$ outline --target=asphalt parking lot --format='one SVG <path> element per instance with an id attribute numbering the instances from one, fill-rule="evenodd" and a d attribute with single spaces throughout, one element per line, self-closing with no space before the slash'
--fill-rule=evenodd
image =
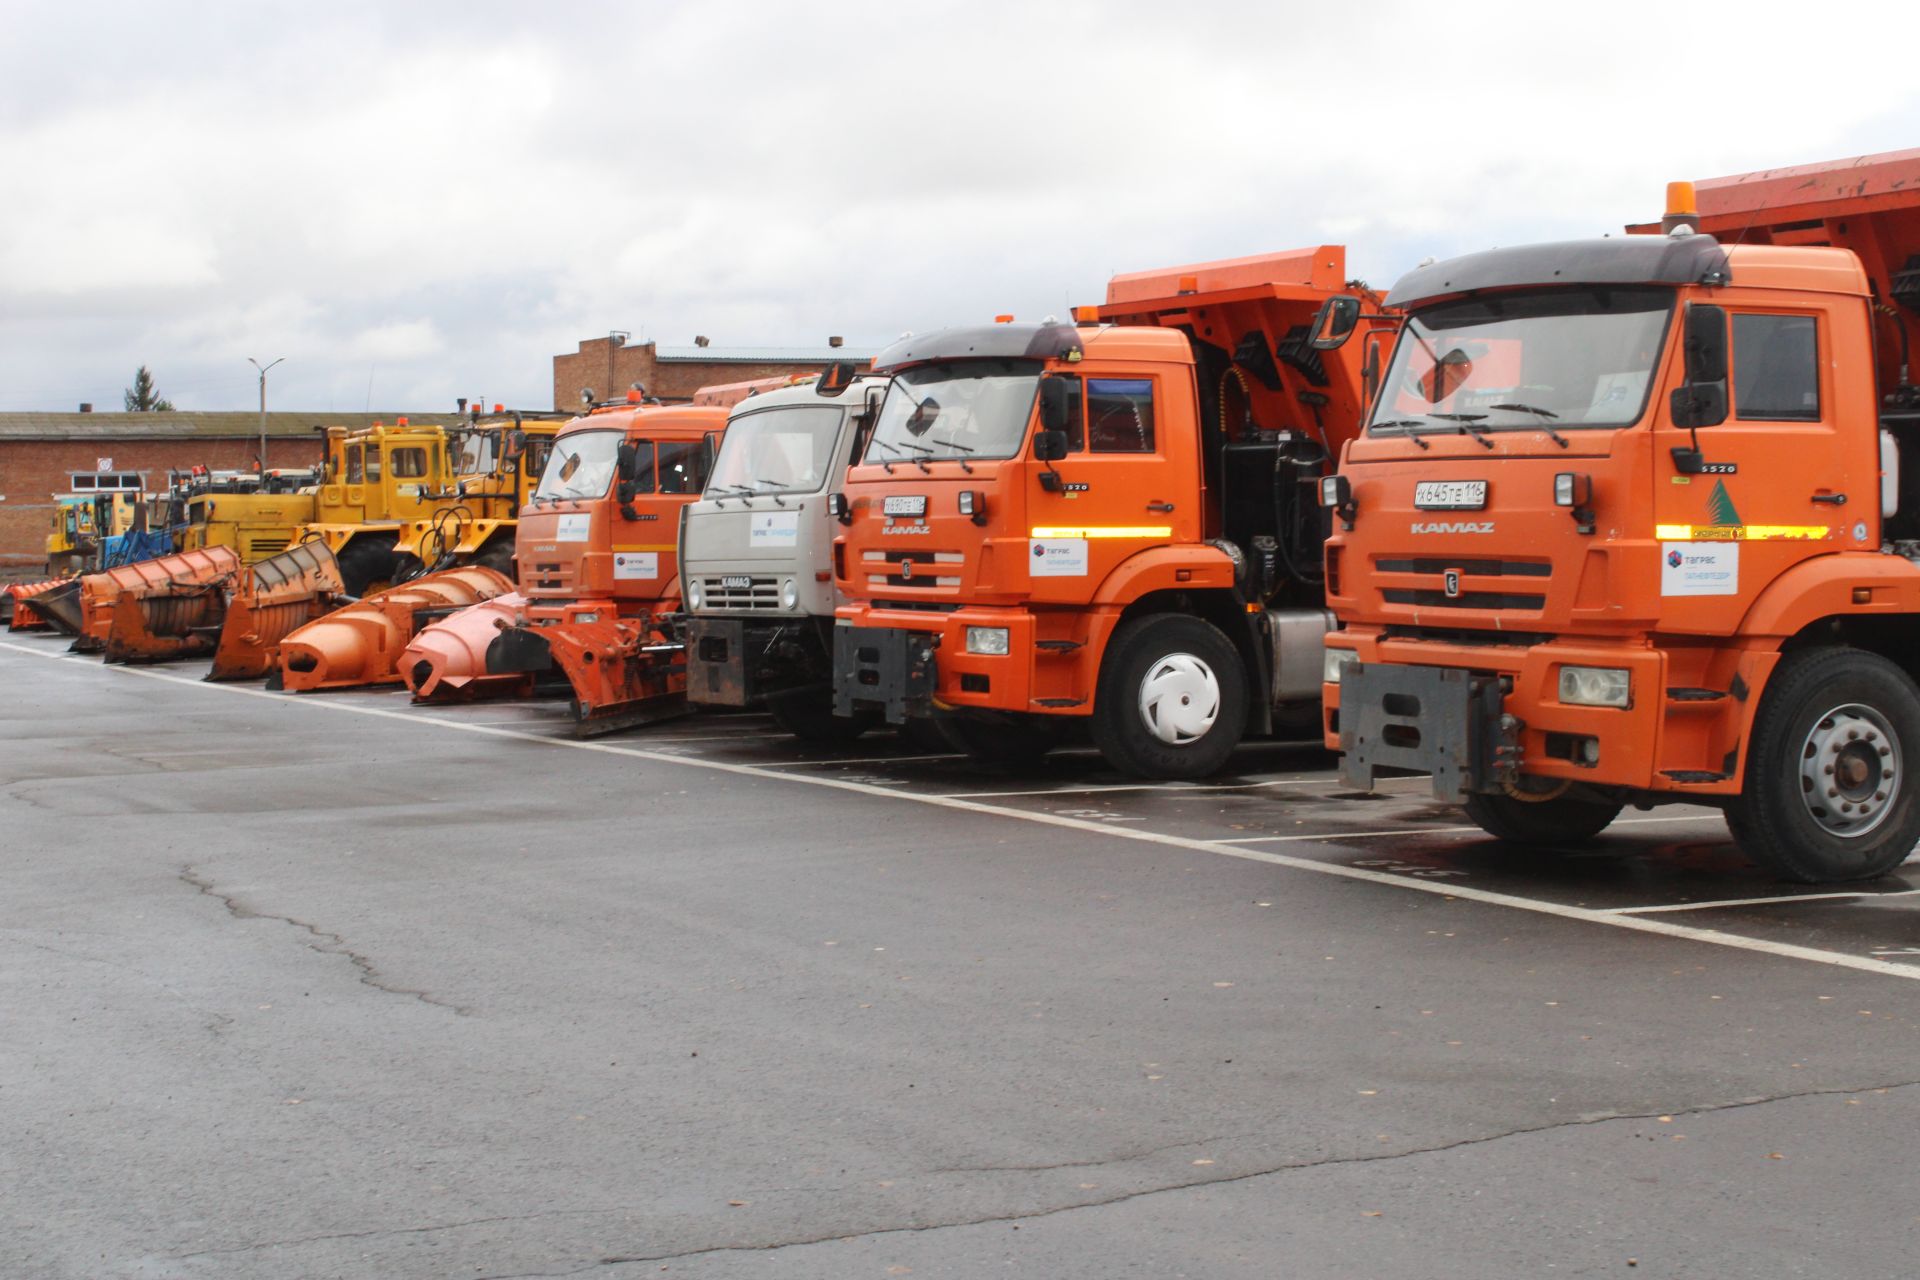
<path id="1" fill-rule="evenodd" d="M 1141 786 L 1076 750 L 1014 775 L 875 735 L 843 750 L 804 750 L 758 716 L 695 717 L 584 744 L 568 737 L 555 702 L 414 708 L 400 691 L 291 696 L 197 682 L 203 668 L 109 669 L 49 638 L 0 640 L 0 1178 L 0 1274 L 30 1276 L 1581 1276 L 1910 1275 L 1917 1214 L 1882 1174 L 1903 1165 L 1920 1106 L 1913 1047 L 1920 973 L 1920 872 L 1838 892 L 1772 883 L 1742 863 L 1711 810 L 1631 812 L 1588 850 L 1544 857 L 1499 847 L 1407 778 L 1357 797 L 1313 745 L 1252 745 L 1217 782 Z"/>

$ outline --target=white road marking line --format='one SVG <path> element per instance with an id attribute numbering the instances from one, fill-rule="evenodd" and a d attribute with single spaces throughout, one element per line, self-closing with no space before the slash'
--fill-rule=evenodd
<path id="1" fill-rule="evenodd" d="M 1878 892 L 1869 890 L 1780 895 L 1776 896 L 1609 909 L 1615 915 L 1646 915 L 1708 910 L 1749 906 L 1766 906 L 1778 904 L 1830 900 L 1893 898 L 1920 895 L 1920 888 L 1906 890 Z"/>
<path id="2" fill-rule="evenodd" d="M 836 758 L 777 762 L 765 762 L 757 767 L 769 769 L 784 769 L 800 767 L 816 767 L 949 760 L 965 758 L 961 753 L 944 753 L 940 754 L 908 755 L 840 759 Z"/>
<path id="3" fill-rule="evenodd" d="M 1279 842 L 1334 841 L 1382 836 L 1468 833 L 1485 834 L 1484 829 L 1473 823 L 1455 826 L 1431 826 L 1349 832 L 1327 832 L 1224 839 L 1216 842 L 1224 844 L 1245 844 Z M 1719 813 L 1649 818 L 1616 819 L 1609 827 L 1636 824 L 1715 820 L 1721 817 Z M 1618 912 L 1630 909 L 1609 909 Z"/>
<path id="4" fill-rule="evenodd" d="M 1283 868 L 1642 933 L 1910 980 L 1920 980 L 1920 966 L 1734 934 L 1600 909 L 1559 904 L 1443 881 L 1429 880 L 1176 835 L 1114 825 L 1041 811 L 1018 809 L 945 795 L 907 792 L 845 779 L 777 771 L 765 767 L 661 753 L 594 739 L 548 738 L 503 728 L 463 724 L 422 715 L 223 684 L 211 684 L 143 667 L 102 667 L 107 672 L 177 684 L 187 688 L 255 698 L 462 731 L 540 746 L 594 752 L 766 781 L 821 787 L 867 796 L 1044 825 L 1125 840 L 1262 863 Z M 0 647 L 40 658 L 50 656 L 39 650 L 2 641 Z"/>
<path id="5" fill-rule="evenodd" d="M 1088 794 L 1114 792 L 1145 791 L 1172 793 L 1195 793 L 1306 785 L 1322 782 L 1325 778 L 1300 778 L 1229 784 L 1177 783 L 1151 783 L 1096 785 L 1025 791 L 1015 790 L 951 793 L 953 798 L 973 799 Z M 1380 781 L 1424 781 L 1428 775 L 1418 775 L 1413 777 L 1385 779 Z"/>

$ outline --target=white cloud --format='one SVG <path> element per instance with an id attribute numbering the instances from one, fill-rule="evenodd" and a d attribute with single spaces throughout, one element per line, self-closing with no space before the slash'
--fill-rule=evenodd
<path id="1" fill-rule="evenodd" d="M 948 3 L 835 3 L 797 18 L 791 5 L 254 4 L 189 19 L 178 8 L 120 3 L 18 14 L 0 56 L 0 164 L 16 195 L 0 205 L 0 408 L 111 401 L 141 361 L 183 406 L 245 406 L 255 390 L 245 356 L 287 355 L 272 384 L 274 402 L 316 408 L 435 408 L 462 394 L 538 405 L 549 395 L 549 357 L 615 326 L 668 342 L 806 344 L 839 332 L 860 343 L 1009 310 L 1030 317 L 1098 298 L 1110 272 L 1344 241 L 1353 271 L 1384 285 L 1414 260 L 1498 243 L 1602 232 L 1656 213 L 1664 182 L 1917 144 L 1920 92 L 1898 76 L 1867 77 L 1859 32 L 1894 28 L 1906 6 L 1868 5 L 1847 23 L 1809 23 L 1798 6 L 1698 3 L 1647 13 L 1589 4 L 1299 6 L 1265 3 Z"/>

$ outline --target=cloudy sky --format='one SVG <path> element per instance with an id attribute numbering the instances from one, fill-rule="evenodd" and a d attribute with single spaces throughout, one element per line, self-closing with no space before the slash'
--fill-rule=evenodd
<path id="1" fill-rule="evenodd" d="M 1815 22 L 1804 4 L 1365 3 L 1083 2 L 699 3 L 34 3 L 0 0 L 0 175 L 0 409 L 114 407 L 142 361 L 181 408 L 251 408 L 257 389 L 246 357 L 286 357 L 269 382 L 271 405 L 299 410 L 443 409 L 460 395 L 541 407 L 551 397 L 550 356 L 616 327 L 667 344 L 811 345 L 836 332 L 859 344 L 1008 311 L 1029 319 L 1099 298 L 1110 273 L 1322 243 L 1348 244 L 1350 270 L 1381 286 L 1421 258 L 1516 241 L 1605 232 L 1659 214 L 1664 182 L 1920 145 L 1920 83 L 1861 43 L 1920 28 L 1910 1 L 1847 5 L 1845 22 Z"/>

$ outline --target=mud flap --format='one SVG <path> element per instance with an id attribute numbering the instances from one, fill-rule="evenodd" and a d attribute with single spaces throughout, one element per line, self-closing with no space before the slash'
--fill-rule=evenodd
<path id="1" fill-rule="evenodd" d="M 1500 678 L 1462 669 L 1353 662 L 1344 669 L 1340 687 L 1341 776 L 1344 784 L 1360 790 L 1373 790 L 1377 768 L 1431 772 L 1434 796 L 1443 801 L 1459 804 L 1472 794 L 1496 789 L 1499 777 L 1518 765 L 1502 711 L 1504 691 Z"/>
<path id="2" fill-rule="evenodd" d="M 881 707 L 888 724 L 903 725 L 909 718 L 930 715 L 937 682 L 937 634 L 893 628 L 858 628 L 837 624 L 834 636 L 834 714 L 851 718 L 863 704 Z"/>

